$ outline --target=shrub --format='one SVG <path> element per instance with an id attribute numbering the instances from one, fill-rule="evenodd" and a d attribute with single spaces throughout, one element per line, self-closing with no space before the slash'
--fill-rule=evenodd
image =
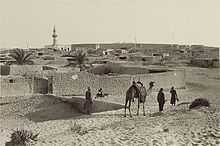
<path id="1" fill-rule="evenodd" d="M 197 99 L 196 99 L 190 104 L 189 109 L 192 109 L 198 107 L 205 106 L 209 107 L 210 105 L 208 100 L 203 98 L 199 98 Z"/>
<path id="2" fill-rule="evenodd" d="M 40 52 L 39 51 L 38 56 L 42 56 L 43 54 L 44 53 Z"/>
<path id="3" fill-rule="evenodd" d="M 146 58 L 142 58 L 142 61 L 146 61 Z"/>
<path id="4" fill-rule="evenodd" d="M 15 130 L 11 135 L 11 140 L 8 144 L 10 143 L 12 145 L 23 145 L 25 146 L 34 141 L 38 141 L 35 139 L 38 137 L 39 133 L 37 134 L 33 134 L 33 132 L 32 131 L 24 130 Z"/>
<path id="5" fill-rule="evenodd" d="M 71 126 L 71 131 L 80 135 L 83 135 L 89 132 L 88 131 L 86 128 L 84 128 L 79 124 L 75 122 L 73 126 L 72 128 Z"/>
<path id="6" fill-rule="evenodd" d="M 119 59 L 124 60 L 128 59 L 127 58 L 126 56 L 120 56 Z"/>
<path id="7" fill-rule="evenodd" d="M 98 52 L 98 50 L 94 49 L 88 49 L 87 52 L 89 54 L 97 54 Z"/>

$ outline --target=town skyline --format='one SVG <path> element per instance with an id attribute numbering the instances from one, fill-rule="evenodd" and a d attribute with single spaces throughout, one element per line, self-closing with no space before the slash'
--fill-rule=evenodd
<path id="1" fill-rule="evenodd" d="M 6 1 L 0 0 L 1 6 L 0 15 L 1 20 L 0 35 L 0 48 L 12 48 L 17 47 L 26 48 L 27 46 L 32 47 L 42 47 L 49 44 L 52 44 L 52 32 L 54 24 L 56 27 L 58 38 L 58 44 L 94 43 L 120 43 L 124 42 L 129 43 L 134 43 L 136 38 L 137 43 L 157 44 L 204 45 L 216 47 L 220 47 L 220 11 L 218 8 L 220 2 L 216 0 L 211 2 L 199 0 L 191 1 L 187 0 L 183 2 L 173 0 L 159 1 L 154 1 L 150 0 L 144 1 L 139 0 L 133 1 L 127 1 L 123 0 L 119 1 L 115 0 L 106 1 L 96 0 L 92 1 L 86 0 L 79 1 L 61 0 L 53 0 L 42 1 L 44 0 L 35 1 L 31 0 L 13 1 L 13 6 L 11 0 Z"/>

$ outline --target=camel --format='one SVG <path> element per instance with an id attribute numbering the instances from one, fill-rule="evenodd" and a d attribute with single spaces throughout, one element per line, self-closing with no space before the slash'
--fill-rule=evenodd
<path id="1" fill-rule="evenodd" d="M 131 101 L 133 101 L 135 97 L 136 98 L 138 99 L 138 106 L 137 115 L 139 115 L 139 111 L 140 103 L 143 103 L 143 114 L 145 117 L 145 104 L 146 96 L 147 96 L 151 95 L 154 84 L 155 83 L 151 81 L 149 84 L 149 87 L 147 91 L 145 87 L 139 80 L 137 83 L 141 85 L 137 85 L 133 80 L 133 85 L 130 86 L 126 93 L 125 110 L 125 115 L 124 115 L 126 118 L 126 108 L 127 108 L 129 109 L 130 117 L 132 117 L 131 110 L 130 112 Z M 127 106 L 128 102 L 129 102 L 128 108 Z"/>

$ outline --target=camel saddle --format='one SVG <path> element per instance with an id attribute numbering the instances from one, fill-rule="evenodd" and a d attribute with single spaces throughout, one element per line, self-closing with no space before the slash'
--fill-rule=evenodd
<path id="1" fill-rule="evenodd" d="M 134 97 L 134 98 L 138 98 L 140 96 L 140 103 L 144 103 L 145 102 L 146 90 L 144 86 L 136 85 L 138 92 L 137 91 Z M 141 95 L 139 95 L 139 94 L 140 94 Z"/>

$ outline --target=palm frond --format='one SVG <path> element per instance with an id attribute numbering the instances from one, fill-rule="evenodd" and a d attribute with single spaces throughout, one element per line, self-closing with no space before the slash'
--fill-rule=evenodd
<path id="1" fill-rule="evenodd" d="M 30 61 L 31 57 L 32 57 L 32 53 L 29 53 L 25 55 L 23 59 L 24 63 Z"/>
<path id="2" fill-rule="evenodd" d="M 22 64 L 22 56 L 19 52 L 15 50 L 15 51 L 12 52 L 9 56 L 16 60 L 17 64 Z"/>
<path id="3" fill-rule="evenodd" d="M 26 63 L 27 63 L 31 62 L 30 58 L 32 54 L 33 53 L 29 53 L 25 54 L 27 53 L 22 49 L 14 49 L 10 55 L 9 53 L 9 56 L 15 59 L 17 64 L 22 65 Z"/>
<path id="4" fill-rule="evenodd" d="M 23 49 L 17 49 L 14 51 L 18 53 L 16 54 L 19 54 L 20 58 L 24 58 L 25 53 Z"/>

